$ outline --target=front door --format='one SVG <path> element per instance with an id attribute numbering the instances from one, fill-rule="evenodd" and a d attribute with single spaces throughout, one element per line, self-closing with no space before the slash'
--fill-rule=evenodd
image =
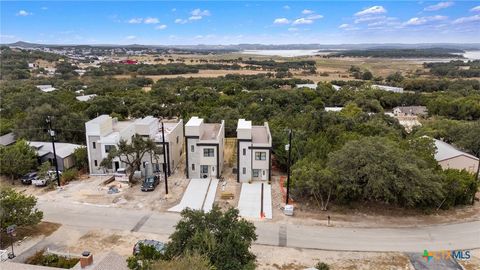
<path id="1" fill-rule="evenodd" d="M 207 165 L 201 165 L 200 168 L 200 177 L 203 178 L 208 178 L 209 174 L 209 166 Z"/>
<path id="2" fill-rule="evenodd" d="M 114 163 L 114 168 L 115 170 L 114 169 L 115 172 L 120 168 L 119 163 L 120 162 L 116 161 Z"/>

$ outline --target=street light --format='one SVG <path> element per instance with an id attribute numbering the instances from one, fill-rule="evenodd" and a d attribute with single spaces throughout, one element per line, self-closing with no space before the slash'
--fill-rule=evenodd
<path id="1" fill-rule="evenodd" d="M 287 186 L 286 201 L 286 205 L 290 204 L 289 203 L 290 182 L 290 173 L 291 161 L 291 157 L 292 139 L 292 131 L 290 128 L 289 133 L 289 144 L 285 145 L 285 150 L 288 151 L 288 155 L 287 174 Z"/>
<path id="2" fill-rule="evenodd" d="M 56 153 L 55 144 L 55 132 L 52 128 L 52 121 L 51 116 L 47 116 L 46 121 L 46 122 L 49 126 L 49 128 L 48 132 L 51 138 L 52 145 L 53 151 L 53 156 L 54 154 L 53 161 L 55 165 L 56 175 L 56 176 L 58 187 L 60 187 L 60 180 L 58 166 Z"/>
<path id="3" fill-rule="evenodd" d="M 9 236 L 10 236 L 11 242 L 11 246 L 12 252 L 8 254 L 8 258 L 11 259 L 15 258 L 15 256 L 13 246 L 13 237 L 17 236 L 16 235 L 16 225 L 11 225 L 7 227 L 6 231 Z"/>

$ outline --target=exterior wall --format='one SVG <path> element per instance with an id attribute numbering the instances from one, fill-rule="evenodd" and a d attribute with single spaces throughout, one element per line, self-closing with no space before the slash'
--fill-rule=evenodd
<path id="1" fill-rule="evenodd" d="M 87 148 L 89 160 L 89 169 L 91 174 L 101 174 L 105 173 L 103 169 L 99 166 L 102 160 L 103 160 L 102 155 L 102 146 L 99 142 L 100 138 L 100 136 L 88 136 L 87 134 Z M 96 147 L 94 150 L 93 145 L 94 141 L 96 145 Z M 97 160 L 97 166 L 95 166 L 95 160 Z"/>
<path id="2" fill-rule="evenodd" d="M 444 160 L 438 162 L 444 170 L 445 169 L 449 169 L 449 168 L 461 170 L 464 169 L 468 171 L 473 174 L 477 173 L 478 165 L 479 161 L 469 157 L 465 156 L 458 156 L 453 158 Z"/>
<path id="3" fill-rule="evenodd" d="M 172 130 L 168 137 L 169 145 L 169 149 L 170 169 L 171 173 L 175 173 L 174 172 L 180 163 L 182 152 L 183 154 L 184 146 L 183 148 L 184 142 L 184 129 L 183 120 L 180 120 L 174 130 Z M 177 141 L 177 137 L 178 139 L 178 144 Z"/>
<path id="4" fill-rule="evenodd" d="M 218 138 L 219 148 L 218 146 L 219 152 L 218 156 L 219 158 L 219 166 L 220 166 L 218 175 L 220 176 L 221 175 L 223 171 L 224 157 L 224 152 L 225 134 L 225 124 L 224 120 L 222 120 L 220 129 L 219 134 L 220 137 Z"/>
<path id="5" fill-rule="evenodd" d="M 199 153 L 200 153 L 197 149 L 197 144 L 199 140 L 198 138 L 188 138 L 187 136 L 186 141 L 186 149 L 188 157 L 187 167 L 188 177 L 189 178 L 200 178 L 200 157 Z M 192 170 L 192 164 L 194 164 L 195 168 L 196 169 Z M 193 152 L 191 148 L 192 144 L 194 147 Z"/>
<path id="6" fill-rule="evenodd" d="M 238 144 L 239 145 L 237 150 L 238 152 L 238 161 L 239 167 L 237 171 L 239 175 L 239 181 L 242 182 L 248 182 L 250 179 L 252 175 L 251 167 L 252 157 L 252 150 L 250 149 L 251 143 L 250 141 L 239 141 Z M 243 155 L 243 149 L 245 149 L 245 155 Z M 245 175 L 243 172 L 243 168 L 245 168 Z"/>

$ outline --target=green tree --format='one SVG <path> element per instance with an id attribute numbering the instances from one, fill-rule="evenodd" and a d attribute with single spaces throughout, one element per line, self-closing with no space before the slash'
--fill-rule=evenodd
<path id="1" fill-rule="evenodd" d="M 14 178 L 25 174 L 32 170 L 35 166 L 37 161 L 35 152 L 31 146 L 24 140 L 18 140 L 14 145 L 5 147 L 0 147 L 0 167 L 1 173 L 10 177 L 13 184 Z"/>
<path id="2" fill-rule="evenodd" d="M 252 223 L 239 217 L 238 209 L 232 208 L 223 213 L 218 206 L 214 206 L 212 210 L 206 213 L 202 211 L 186 209 L 181 212 L 182 218 L 177 224 L 175 231 L 170 237 L 171 241 L 167 243 L 166 256 L 169 260 L 189 254 L 195 253 L 206 256 L 210 261 L 211 264 L 220 270 L 226 269 L 230 270 L 252 268 L 254 267 L 255 255 L 249 251 L 252 242 L 256 240 L 255 227 Z"/>
<path id="3" fill-rule="evenodd" d="M 187 254 L 187 255 L 180 257 L 174 259 L 169 261 L 161 260 L 153 263 L 152 268 L 154 270 L 189 270 L 193 269 L 198 270 L 215 270 L 216 268 L 210 264 L 209 259 L 205 256 L 194 254 L 193 255 Z"/>
<path id="4" fill-rule="evenodd" d="M 80 147 L 75 149 L 73 154 L 75 162 L 75 165 L 78 170 L 88 170 L 88 155 L 87 148 L 85 147 Z"/>
<path id="5" fill-rule="evenodd" d="M 140 244 L 138 254 L 131 256 L 127 259 L 127 264 L 130 269 L 139 270 L 148 270 L 153 269 L 152 267 L 152 263 L 161 259 L 163 255 L 161 251 L 156 250 L 155 246 Z"/>
<path id="6" fill-rule="evenodd" d="M 148 138 L 146 139 L 136 133 L 132 138 L 130 144 L 128 141 L 121 139 L 116 148 L 111 149 L 107 157 L 102 161 L 100 165 L 107 168 L 111 167 L 112 161 L 115 158 L 119 158 L 119 160 L 127 165 L 127 171 L 129 174 L 129 182 L 132 183 L 133 181 L 133 176 L 135 171 L 140 169 L 142 158 L 148 153 L 153 153 L 158 154 L 162 150 L 157 147 L 154 141 Z"/>
<path id="7" fill-rule="evenodd" d="M 9 188 L 2 188 L 0 191 L 0 231 L 5 231 L 7 227 L 11 225 L 24 226 L 29 226 L 37 224 L 42 220 L 43 216 L 43 212 L 38 210 L 36 207 L 37 200 L 34 196 L 30 195 L 26 195 L 22 193 L 17 192 L 13 189 Z"/>
<path id="8" fill-rule="evenodd" d="M 474 175 L 465 170 L 446 169 L 448 170 L 443 171 L 444 177 L 443 185 L 446 191 L 444 201 L 442 205 L 443 208 L 449 208 L 457 205 L 468 204 L 472 202 L 478 189 L 478 181 L 476 181 Z"/>
<path id="9" fill-rule="evenodd" d="M 372 80 L 373 78 L 373 74 L 369 71 L 367 70 L 361 74 L 363 75 L 361 76 L 362 80 Z"/>

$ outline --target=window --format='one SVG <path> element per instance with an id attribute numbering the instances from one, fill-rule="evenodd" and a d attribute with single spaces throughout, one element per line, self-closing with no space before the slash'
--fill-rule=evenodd
<path id="1" fill-rule="evenodd" d="M 246 148 L 241 149 L 243 150 L 243 154 L 245 157 L 246 153 Z"/>
<path id="2" fill-rule="evenodd" d="M 266 152 L 255 152 L 255 160 L 266 160 Z"/>
<path id="3" fill-rule="evenodd" d="M 253 177 L 259 177 L 260 171 L 259 169 L 253 169 Z"/>
<path id="4" fill-rule="evenodd" d="M 116 149 L 117 148 L 113 145 L 105 145 L 105 152 L 108 153 L 112 150 Z"/>
<path id="5" fill-rule="evenodd" d="M 195 171 L 195 164 L 192 164 L 192 171 Z"/>
<path id="6" fill-rule="evenodd" d="M 246 168 L 244 166 L 242 169 L 242 172 L 245 176 L 246 172 Z"/>
<path id="7" fill-rule="evenodd" d="M 208 166 L 206 165 L 201 165 L 201 173 L 208 173 Z"/>
<path id="8" fill-rule="evenodd" d="M 177 145 L 179 142 L 179 137 L 177 135 L 176 140 Z"/>
<path id="9" fill-rule="evenodd" d="M 191 152 L 194 152 L 194 145 L 191 145 Z"/>
<path id="10" fill-rule="evenodd" d="M 92 142 L 93 149 L 96 149 L 96 142 Z"/>
<path id="11" fill-rule="evenodd" d="M 94 166 L 98 166 L 98 164 L 97 160 L 94 160 Z"/>
<path id="12" fill-rule="evenodd" d="M 203 148 L 204 156 L 205 157 L 214 157 L 214 149 L 212 148 L 205 148 L 204 150 Z"/>

